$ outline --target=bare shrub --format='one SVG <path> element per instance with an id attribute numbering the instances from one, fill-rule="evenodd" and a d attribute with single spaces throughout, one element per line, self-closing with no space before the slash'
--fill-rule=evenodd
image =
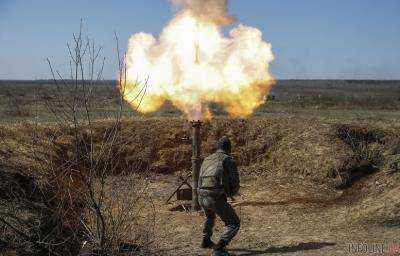
<path id="1" fill-rule="evenodd" d="M 5 240 L 22 255 L 77 255 L 84 252 L 93 255 L 116 255 L 121 252 L 134 251 L 146 254 L 153 238 L 154 221 L 152 216 L 144 216 L 142 211 L 151 205 L 148 198 L 146 177 L 136 174 L 138 167 L 123 161 L 126 148 L 130 141 L 121 134 L 122 123 L 120 110 L 105 129 L 100 129 L 92 117 L 93 95 L 97 84 L 101 83 L 105 59 L 101 57 L 102 48 L 83 36 L 82 24 L 79 33 L 73 35 L 73 43 L 67 45 L 70 56 L 70 77 L 66 80 L 59 72 L 54 70 L 50 60 L 48 60 L 55 84 L 51 95 L 41 95 L 47 108 L 54 115 L 55 123 L 51 125 L 43 125 L 35 122 L 5 129 L 0 135 L 3 142 L 0 151 L 0 174 L 3 178 L 0 189 L 3 193 L 0 199 L 0 226 L 7 230 Z M 118 51 L 118 67 L 121 75 L 125 68 Z M 123 100 L 119 93 L 116 93 L 121 111 Z"/>
<path id="2" fill-rule="evenodd" d="M 30 116 L 30 113 L 28 109 L 24 106 L 24 102 L 23 99 L 25 95 L 19 95 L 11 90 L 6 90 L 5 95 L 7 98 L 6 111 L 4 112 L 10 116 L 17 117 L 26 117 Z"/>

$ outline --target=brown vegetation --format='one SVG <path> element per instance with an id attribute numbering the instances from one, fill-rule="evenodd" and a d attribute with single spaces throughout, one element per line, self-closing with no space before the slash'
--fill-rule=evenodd
<path id="1" fill-rule="evenodd" d="M 150 219 L 131 215 L 137 208 L 144 209 L 151 206 L 144 202 L 154 197 L 146 192 L 147 182 L 142 179 L 150 174 L 186 173 L 190 171 L 190 148 L 185 139 L 189 136 L 190 126 L 186 120 L 178 118 L 141 118 L 134 120 L 123 119 L 117 127 L 113 120 L 94 121 L 91 126 L 83 125 L 79 127 L 79 137 L 74 137 L 74 128 L 55 124 L 17 124 L 1 126 L 2 145 L 0 151 L 1 166 L 13 184 L 3 182 L 2 188 L 15 188 L 16 180 L 26 196 L 36 186 L 45 186 L 39 190 L 46 195 L 45 201 L 63 202 L 64 208 L 75 209 L 68 214 L 55 217 L 66 219 L 56 223 L 69 223 L 58 228 L 66 233 L 71 226 L 75 234 L 82 226 L 73 221 L 77 213 L 85 215 L 86 224 L 96 228 L 96 221 L 89 218 L 97 215 L 87 205 L 84 193 L 75 193 L 86 186 L 88 172 L 96 170 L 96 180 L 92 188 L 97 192 L 98 185 L 103 184 L 104 198 L 102 204 L 112 210 L 114 214 L 103 212 L 111 229 L 115 211 L 127 213 L 123 219 L 132 221 L 130 226 L 118 231 L 121 237 L 111 243 L 118 245 L 118 240 L 132 244 L 146 244 L 150 242 L 147 227 L 162 228 L 163 222 L 147 223 Z M 255 191 L 244 189 L 249 197 L 240 207 L 263 207 L 292 204 L 328 205 L 332 207 L 363 201 L 364 206 L 357 216 L 350 217 L 354 222 L 367 221 L 396 224 L 399 219 L 398 199 L 394 191 L 399 184 L 399 123 L 364 123 L 350 122 L 346 124 L 335 122 L 323 122 L 318 119 L 268 118 L 234 119 L 218 118 L 204 123 L 202 129 L 203 157 L 213 151 L 216 140 L 224 133 L 232 138 L 235 156 L 244 179 L 280 180 L 292 179 L 291 185 L 282 191 L 276 190 L 274 203 L 261 203 L 255 196 Z M 299 193 L 304 186 L 304 193 L 315 193 L 313 197 L 288 196 L 292 193 Z M 115 131 L 117 135 L 111 144 L 104 141 Z M 75 152 L 77 144 L 80 150 L 90 145 L 91 150 Z M 75 247 L 80 246 L 88 238 L 84 236 Z M 96 169 L 90 168 L 90 156 Z M 152 189 L 153 193 L 163 193 L 160 189 Z M 391 202 L 390 207 L 378 200 Z M 338 191 L 343 191 L 343 195 L 337 198 Z M 142 189 L 131 190 L 132 185 Z M 60 237 L 69 236 L 64 233 L 59 233 Z M 50 215 L 41 215 L 47 220 Z M 107 148 L 107 154 L 100 153 Z M 78 160 L 79 168 L 74 166 Z M 264 188 L 272 191 L 274 187 Z M 7 240 L 11 245 L 14 241 Z M 278 198 L 283 198 L 280 204 Z"/>
<path id="2" fill-rule="evenodd" d="M 103 66 L 96 64 L 102 50 L 94 42 L 84 39 L 80 29 L 79 34 L 74 34 L 72 46 L 68 45 L 71 62 L 71 81 L 66 81 L 48 60 L 55 84 L 51 95 L 45 94 L 40 95 L 47 112 L 51 113 L 54 121 L 52 125 L 42 124 L 36 121 L 2 127 L 1 131 L 0 168 L 2 197 L 0 201 L 0 225 L 6 237 L 1 241 L 6 250 L 15 249 L 18 255 L 69 255 L 74 256 L 84 252 L 99 256 L 137 251 L 146 255 L 146 247 L 151 241 L 152 224 L 143 222 L 142 210 L 150 203 L 146 198 L 146 183 L 143 178 L 131 174 L 131 168 L 136 168 L 124 162 L 125 138 L 121 136 L 121 114 L 118 110 L 114 118 L 100 134 L 95 134 L 96 130 L 93 121 L 93 85 L 101 79 Z M 123 177 L 125 186 L 118 184 L 118 176 Z M 151 219 L 150 211 L 146 211 L 147 219 Z M 118 95 L 119 105 L 122 106 L 122 98 Z M 120 61 L 119 66 L 121 73 L 124 67 Z"/>

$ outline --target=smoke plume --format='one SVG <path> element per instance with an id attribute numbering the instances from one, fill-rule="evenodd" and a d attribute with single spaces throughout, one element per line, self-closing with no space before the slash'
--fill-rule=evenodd
<path id="1" fill-rule="evenodd" d="M 235 22 L 235 18 L 229 15 L 228 12 L 227 0 L 171 0 L 173 4 L 183 6 L 185 10 L 189 10 L 195 16 L 201 19 L 208 21 L 217 25 L 229 25 Z"/>

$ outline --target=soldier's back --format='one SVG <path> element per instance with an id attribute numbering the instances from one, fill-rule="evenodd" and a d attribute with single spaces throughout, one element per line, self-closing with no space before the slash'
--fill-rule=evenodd
<path id="1" fill-rule="evenodd" d="M 223 162 L 224 160 L 227 156 L 224 152 L 220 151 L 218 151 L 214 153 L 205 158 L 203 161 L 200 172 L 200 177 L 205 176 L 214 175 L 212 174 L 218 170 L 218 169 L 223 168 Z"/>

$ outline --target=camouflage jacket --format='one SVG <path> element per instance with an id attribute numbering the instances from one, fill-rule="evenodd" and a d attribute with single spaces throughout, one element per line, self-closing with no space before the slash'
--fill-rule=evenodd
<path id="1" fill-rule="evenodd" d="M 208 194 L 217 195 L 226 194 L 226 196 L 233 196 L 238 193 L 240 185 L 239 173 L 237 167 L 233 158 L 222 150 L 217 150 L 215 153 L 205 158 L 201 167 L 199 178 L 198 186 L 200 195 L 204 194 Z"/>

